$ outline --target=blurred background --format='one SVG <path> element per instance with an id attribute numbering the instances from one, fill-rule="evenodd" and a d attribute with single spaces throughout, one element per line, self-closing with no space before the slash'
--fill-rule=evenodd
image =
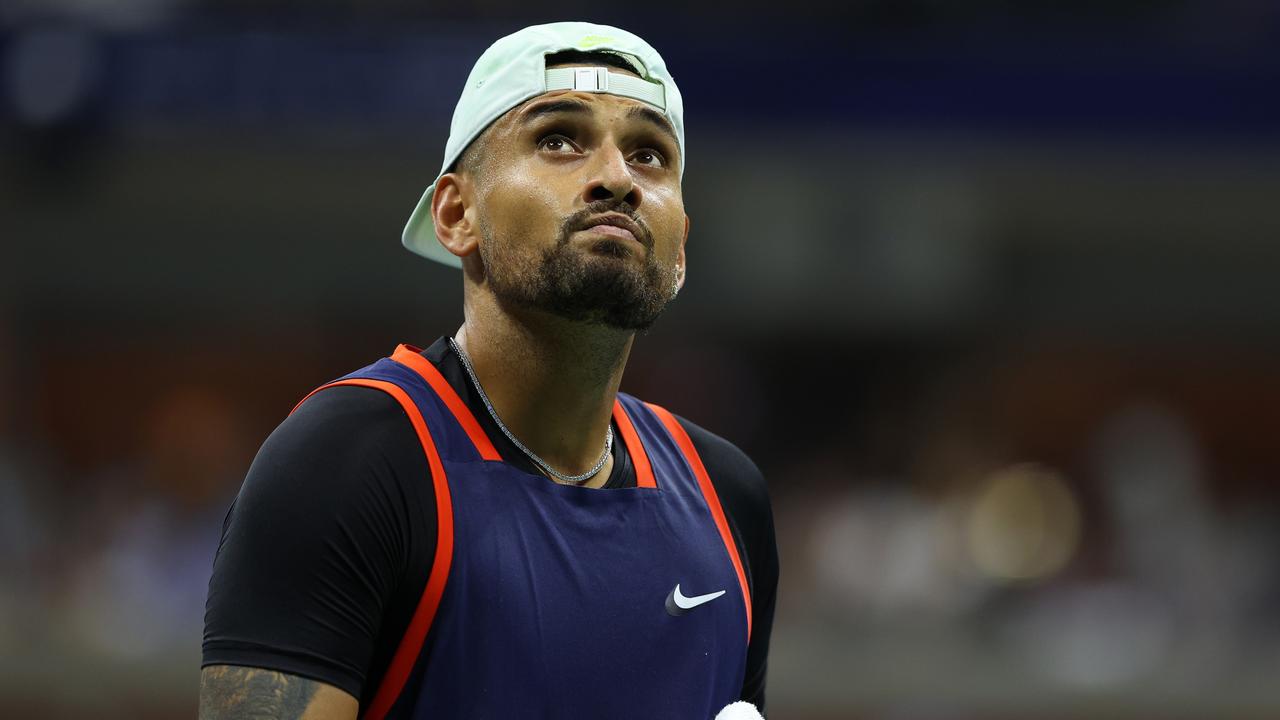
<path id="1" fill-rule="evenodd" d="M 606 7 L 586 2 L 351 0 L 4 0 L 0 10 L 0 698 L 5 717 L 194 717 L 204 596 L 222 518 L 259 444 L 307 391 L 410 342 L 424 346 L 460 324 L 460 276 L 400 248 L 399 229 L 439 166 L 452 107 L 471 63 L 492 40 L 529 23 L 572 18 L 614 23 L 644 35 L 665 55 L 687 99 L 690 283 L 656 328 L 638 342 L 623 388 L 666 406 L 743 446 L 770 480 L 783 570 L 769 680 L 770 717 L 786 720 L 918 720 L 1280 717 L 1280 437 L 1280 4 L 1272 0 L 854 0 L 838 5 L 743 1 L 720 7 L 668 0 Z"/>

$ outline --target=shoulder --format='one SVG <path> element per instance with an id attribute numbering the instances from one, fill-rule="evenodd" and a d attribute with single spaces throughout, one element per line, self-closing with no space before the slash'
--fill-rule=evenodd
<path id="1" fill-rule="evenodd" d="M 674 415 L 676 419 L 688 434 L 719 494 L 723 495 L 727 491 L 731 493 L 736 505 L 755 513 L 770 513 L 770 503 L 767 483 L 759 468 L 745 452 L 728 440 L 679 415 Z"/>
<path id="2" fill-rule="evenodd" d="M 275 497 L 319 509 L 320 505 L 343 504 L 374 486 L 389 488 L 406 483 L 405 478 L 425 465 L 416 435 L 403 409 L 395 399 L 382 391 L 366 387 L 340 386 L 325 389 L 310 396 L 276 427 L 261 447 L 250 468 L 241 491 L 241 499 Z"/>
<path id="3" fill-rule="evenodd" d="M 302 446 L 333 451 L 374 444 L 386 437 L 387 433 L 406 432 L 410 429 L 405 411 L 398 401 L 386 392 L 373 388 L 357 386 L 338 386 L 324 389 L 308 397 L 276 428 L 267 443 L 289 447 Z"/>
<path id="4" fill-rule="evenodd" d="M 771 506 L 766 480 L 754 461 L 734 443 L 686 418 L 658 405 L 644 403 L 661 418 L 669 416 L 664 422 L 669 423 L 672 418 L 688 436 L 718 494 L 722 496 L 729 492 L 731 502 L 738 515 L 745 513 L 754 516 L 763 514 L 771 518 Z M 722 502 L 727 498 L 721 497 Z"/>

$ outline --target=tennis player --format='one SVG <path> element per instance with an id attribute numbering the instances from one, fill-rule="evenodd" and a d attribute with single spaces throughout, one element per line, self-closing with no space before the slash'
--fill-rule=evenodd
<path id="1" fill-rule="evenodd" d="M 498 40 L 477 60 L 455 109 L 442 170 L 404 228 L 403 242 L 413 252 L 462 269 L 464 323 L 423 350 L 409 345 L 306 396 L 264 443 L 226 520 L 207 600 L 200 705 L 201 718 L 635 718 L 708 720 L 737 700 L 762 708 L 778 571 L 771 507 L 764 480 L 752 461 L 731 443 L 662 408 L 618 391 L 636 332 L 650 326 L 685 283 L 688 223 L 680 187 L 686 159 L 681 95 L 663 60 L 646 41 L 615 27 L 567 22 L 530 27 Z"/>

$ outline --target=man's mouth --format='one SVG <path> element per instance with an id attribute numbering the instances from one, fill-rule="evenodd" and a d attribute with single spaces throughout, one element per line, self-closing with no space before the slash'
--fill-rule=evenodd
<path id="1" fill-rule="evenodd" d="M 604 224 L 587 227 L 583 232 L 588 232 L 616 237 L 639 242 L 637 237 L 629 230 L 616 226 Z"/>
<path id="2" fill-rule="evenodd" d="M 617 213 L 609 213 L 586 221 L 582 230 L 599 234 L 626 239 L 645 244 L 643 240 L 645 236 L 637 223 L 624 215 Z"/>

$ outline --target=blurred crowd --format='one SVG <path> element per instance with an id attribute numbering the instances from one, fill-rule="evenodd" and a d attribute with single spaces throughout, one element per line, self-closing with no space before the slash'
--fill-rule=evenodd
<path id="1" fill-rule="evenodd" d="M 1177 706 L 1200 717 L 1252 717 L 1280 706 L 1272 679 L 1280 664 L 1280 630 L 1272 611 L 1280 597 L 1276 478 L 1279 463 L 1266 432 L 1280 407 L 1280 373 L 1264 364 L 1212 363 L 1199 369 L 1155 364 L 1159 359 L 1056 346 L 1008 352 L 824 347 L 820 338 L 791 338 L 775 347 L 674 331 L 640 339 L 627 388 L 668 405 L 740 442 L 763 468 L 773 493 L 783 575 L 772 665 L 771 698 L 779 717 L 824 718 L 1088 717 L 1094 708 L 1149 717 Z M 204 595 L 222 519 L 258 443 L 307 389 L 354 366 L 358 352 L 294 353 L 294 343 L 230 348 L 231 336 L 136 348 L 84 346 L 71 357 L 41 359 L 42 370 L 21 377 L 7 368 L 4 396 L 37 402 L 23 418 L 6 417 L 0 479 L 4 523 L 0 575 L 5 697 L 36 715 L 75 714 L 93 706 L 106 715 L 168 717 L 187 713 L 194 693 Z M 148 372 L 147 358 L 191 369 L 216 366 L 217 372 Z M 108 383 L 120 386 L 93 398 L 90 388 Z M 356 331 L 358 346 L 377 344 Z"/>

